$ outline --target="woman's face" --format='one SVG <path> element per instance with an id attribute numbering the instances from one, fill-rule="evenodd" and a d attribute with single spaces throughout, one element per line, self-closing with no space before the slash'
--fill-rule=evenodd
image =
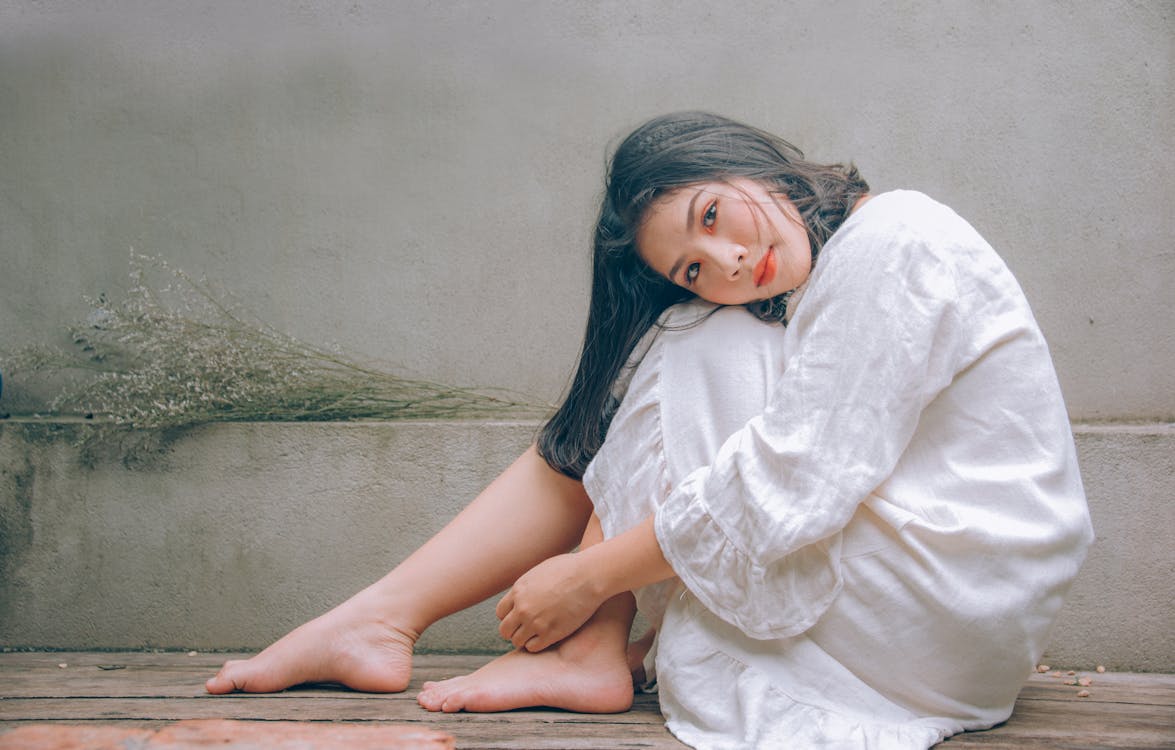
<path id="1" fill-rule="evenodd" d="M 726 182 L 709 182 L 677 189 L 651 204 L 636 237 L 639 255 L 654 271 L 712 303 L 735 305 L 766 299 L 796 288 L 806 280 L 811 270 L 811 246 L 805 226 L 795 206 L 783 195 L 773 194 L 754 180 L 740 178 Z"/>

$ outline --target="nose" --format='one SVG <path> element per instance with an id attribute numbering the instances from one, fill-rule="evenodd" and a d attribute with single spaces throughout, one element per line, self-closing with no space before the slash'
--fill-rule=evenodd
<path id="1" fill-rule="evenodd" d="M 717 261 L 725 277 L 732 280 L 738 277 L 742 271 L 745 260 L 747 256 L 747 251 L 742 245 L 732 244 L 723 249 Z"/>

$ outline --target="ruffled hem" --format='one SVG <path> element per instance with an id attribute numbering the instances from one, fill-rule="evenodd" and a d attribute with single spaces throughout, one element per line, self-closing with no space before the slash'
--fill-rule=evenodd
<path id="1" fill-rule="evenodd" d="M 681 741 L 698 750 L 749 750 L 759 748 L 820 748 L 826 750 L 923 750 L 966 728 L 960 721 L 944 718 L 921 718 L 910 714 L 908 721 L 898 718 L 905 712 L 891 705 L 888 711 L 874 706 L 875 714 L 852 713 L 852 702 L 863 686 L 850 687 L 844 696 L 826 695 L 829 705 L 817 705 L 786 694 L 779 684 L 762 671 L 720 650 L 705 649 L 706 653 L 693 653 L 689 663 L 662 663 L 658 688 L 660 704 L 668 729 Z M 876 694 L 870 701 L 886 705 L 885 699 Z M 896 712 L 890 720 L 872 717 Z M 834 706 L 843 702 L 845 709 L 839 712 Z"/>
<path id="2" fill-rule="evenodd" d="M 829 750 L 927 750 L 961 729 L 953 731 L 927 724 L 887 724 L 865 721 L 794 701 L 774 690 L 765 677 L 746 667 L 730 686 L 731 693 L 741 696 L 756 692 L 760 694 L 763 715 L 743 718 L 743 735 L 731 735 L 724 731 L 710 731 L 681 717 L 689 711 L 676 705 L 662 685 L 659 696 L 667 728 L 679 740 L 697 750 L 751 750 L 761 748 L 797 748 Z M 733 699 L 719 709 L 739 713 L 738 699 Z"/>

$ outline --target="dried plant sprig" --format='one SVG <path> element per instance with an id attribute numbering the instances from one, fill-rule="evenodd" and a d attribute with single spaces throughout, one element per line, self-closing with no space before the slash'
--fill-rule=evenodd
<path id="1" fill-rule="evenodd" d="M 132 252 L 130 260 L 132 286 L 123 300 L 114 303 L 103 296 L 88 301 L 92 308 L 85 322 L 69 328 L 76 351 L 66 352 L 32 346 L 7 359 L 12 370 L 32 372 L 88 371 L 92 375 L 59 395 L 49 406 L 54 414 L 91 414 L 118 424 L 144 428 L 180 427 L 215 421 L 314 421 L 368 419 L 424 419 L 540 416 L 548 408 L 506 391 L 449 386 L 401 376 L 359 363 L 340 353 L 313 346 L 236 311 L 225 295 L 158 258 Z M 152 274 L 164 274 L 170 281 L 159 289 L 151 283 Z"/>

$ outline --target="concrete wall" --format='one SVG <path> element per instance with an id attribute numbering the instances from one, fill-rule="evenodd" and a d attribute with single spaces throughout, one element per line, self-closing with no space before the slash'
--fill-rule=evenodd
<path id="1" fill-rule="evenodd" d="M 730 2 L 276 2 L 4 0 L 0 4 L 0 347 L 61 338 L 61 326 L 85 315 L 84 296 L 125 290 L 128 246 L 221 283 L 268 323 L 315 343 L 328 343 L 438 381 L 519 388 L 547 401 L 558 398 L 574 361 L 586 309 L 588 240 L 608 145 L 647 116 L 678 108 L 710 108 L 783 133 L 820 160 L 855 160 L 876 188 L 921 188 L 955 207 L 990 239 L 1017 273 L 1051 342 L 1072 415 L 1078 419 L 1175 419 L 1175 316 L 1172 188 L 1175 10 L 1165 2 Z M 39 407 L 36 383 L 9 380 L 8 411 Z"/>
<path id="2" fill-rule="evenodd" d="M 1171 420 L 1175 420 L 1175 214 L 1172 210 L 1175 10 L 1164 2 L 667 2 L 199 2 L 0 0 L 0 348 L 64 339 L 62 327 L 87 313 L 84 296 L 125 291 L 128 246 L 209 278 L 278 329 L 434 380 L 518 389 L 553 402 L 564 387 L 579 344 L 587 300 L 588 241 L 606 152 L 627 130 L 651 115 L 679 108 L 708 108 L 778 131 L 821 160 L 854 160 L 877 189 L 924 189 L 961 211 L 999 248 L 1025 288 L 1052 348 L 1073 418 L 1119 424 L 1082 431 L 1078 436 L 1100 540 L 1053 641 L 1056 662 L 1175 671 L 1169 628 L 1175 567 L 1163 533 L 1173 528 Z M 0 645 L 258 647 L 379 575 L 440 526 L 530 439 L 534 425 L 237 425 L 196 429 L 149 462 L 128 467 L 106 455 L 86 468 L 68 440 L 77 426 L 0 424 Z M 433 630 L 426 647 L 494 647 L 492 622 L 485 608 Z M 7 378 L 0 413 L 42 409 L 48 390 L 37 381 Z"/>
<path id="3" fill-rule="evenodd" d="M 379 577 L 438 529 L 530 442 L 538 423 L 217 424 L 186 433 L 124 465 L 115 455 L 101 455 L 88 467 L 74 444 L 88 426 L 8 421 L 0 426 L 0 645 L 75 648 L 260 648 Z M 1175 619 L 1175 548 L 1168 542 L 1175 519 L 1170 477 L 1175 476 L 1175 427 L 1078 427 L 1078 450 L 1098 538 L 1053 634 L 1047 660 L 1053 665 L 1088 669 L 1099 663 L 1111 668 L 1175 672 L 1175 646 L 1170 625 Z M 425 634 L 420 646 L 433 649 L 502 649 L 490 604 L 444 620 Z"/>

